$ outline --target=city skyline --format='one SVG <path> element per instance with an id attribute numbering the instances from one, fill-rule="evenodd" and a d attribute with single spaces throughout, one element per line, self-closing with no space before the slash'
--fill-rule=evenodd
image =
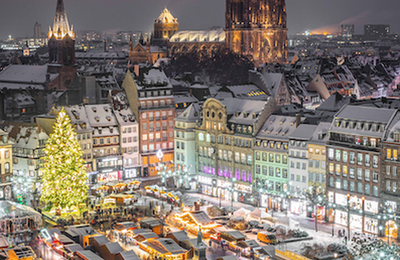
<path id="1" fill-rule="evenodd" d="M 74 31 L 85 30 L 97 30 L 113 34 L 118 31 L 131 30 L 152 31 L 153 22 L 166 5 L 180 23 L 180 29 L 207 29 L 213 26 L 224 26 L 225 1 L 198 0 L 186 1 L 181 0 L 149 1 L 136 0 L 132 1 L 120 0 L 111 2 L 104 0 L 97 0 L 95 5 L 89 0 L 82 1 L 68 0 L 65 4 L 70 22 L 74 27 Z M 399 33 L 400 27 L 395 11 L 400 7 L 400 2 L 393 0 L 387 0 L 385 5 L 381 5 L 375 0 L 355 0 L 350 3 L 343 0 L 332 2 L 325 0 L 319 1 L 315 0 L 293 1 L 288 0 L 287 5 L 287 11 L 289 36 L 307 30 L 321 33 L 324 32 L 333 33 L 334 29 L 339 30 L 339 25 L 345 23 L 356 24 L 356 34 L 363 34 L 363 24 L 390 24 L 392 33 Z M 31 1 L 21 0 L 17 2 L 6 0 L 2 2 L 1 23 L 7 25 L 0 28 L 0 39 L 4 39 L 10 35 L 14 37 L 32 37 L 34 22 L 39 22 L 42 26 L 42 30 L 45 34 L 52 23 L 55 7 L 55 2 L 50 0 L 43 0 Z M 88 10 L 96 16 L 92 16 L 84 13 Z M 207 13 L 207 17 L 203 17 L 201 13 Z M 19 19 L 24 16 L 24 23 Z M 21 15 L 13 15 L 17 12 Z M 388 10 L 387 6 L 392 6 Z"/>

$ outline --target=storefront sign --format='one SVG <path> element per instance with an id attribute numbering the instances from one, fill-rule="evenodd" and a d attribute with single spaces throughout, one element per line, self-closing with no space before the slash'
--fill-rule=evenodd
<path id="1" fill-rule="evenodd" d="M 252 193 L 252 189 L 250 185 L 246 185 L 235 183 L 234 186 L 235 190 L 247 193 Z"/>
<path id="2" fill-rule="evenodd" d="M 349 199 L 349 205 L 351 209 L 360 210 L 362 209 L 362 199 L 357 197 L 358 196 L 351 196 Z"/>
<path id="3" fill-rule="evenodd" d="M 365 217 L 364 229 L 365 231 L 377 234 L 378 232 L 378 221 L 375 219 L 370 219 L 372 218 Z"/>
<path id="4" fill-rule="evenodd" d="M 347 206 L 347 196 L 343 194 L 336 193 L 335 196 L 335 201 L 337 205 Z"/>
<path id="5" fill-rule="evenodd" d="M 366 212 L 369 212 L 377 214 L 378 212 L 379 203 L 375 201 L 367 200 L 365 200 L 364 208 Z"/>
<path id="6" fill-rule="evenodd" d="M 394 201 L 386 201 L 386 203 L 389 209 L 390 209 L 394 212 L 398 211 L 397 210 L 397 203 Z"/>
<path id="7" fill-rule="evenodd" d="M 231 188 L 232 186 L 232 182 L 228 182 L 223 180 L 217 180 L 217 187 L 226 188 Z"/>
<path id="8" fill-rule="evenodd" d="M 104 200 L 104 204 L 115 204 L 116 203 L 116 199 L 114 198 L 105 198 Z"/>
<path id="9" fill-rule="evenodd" d="M 137 177 L 137 169 L 126 169 L 125 172 L 125 179 L 129 179 Z"/>
<path id="10" fill-rule="evenodd" d="M 212 185 L 212 178 L 204 176 L 198 176 L 198 182 L 203 184 Z"/>

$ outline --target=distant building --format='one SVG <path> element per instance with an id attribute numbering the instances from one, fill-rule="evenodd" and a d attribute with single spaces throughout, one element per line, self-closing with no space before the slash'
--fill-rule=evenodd
<path id="1" fill-rule="evenodd" d="M 366 40 L 376 40 L 382 38 L 386 38 L 389 36 L 390 32 L 390 25 L 386 24 L 367 24 L 365 25 L 364 26 L 364 36 Z"/>
<path id="2" fill-rule="evenodd" d="M 355 25 L 353 24 L 342 24 L 341 27 L 341 36 L 347 38 L 351 38 L 355 33 Z"/>
<path id="3" fill-rule="evenodd" d="M 165 8 L 157 19 L 155 20 L 154 25 L 154 34 L 153 43 L 156 45 L 163 46 L 167 46 L 169 40 L 172 36 L 173 34 L 179 30 L 179 26 L 178 19 L 172 16 L 172 15 L 169 10 L 165 7 Z"/>
<path id="4" fill-rule="evenodd" d="M 40 25 L 37 21 L 34 26 L 34 37 L 35 39 L 42 38 L 42 36 L 41 23 Z"/>
<path id="5" fill-rule="evenodd" d="M 10 200 L 12 195 L 12 184 L 11 179 L 13 171 L 13 156 L 12 152 L 13 146 L 13 142 L 9 140 L 9 136 L 7 132 L 0 130 L 0 187 L 0 200 Z"/>

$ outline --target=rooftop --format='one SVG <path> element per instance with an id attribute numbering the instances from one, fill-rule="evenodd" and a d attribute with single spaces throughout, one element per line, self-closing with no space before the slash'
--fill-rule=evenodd
<path id="1" fill-rule="evenodd" d="M 312 137 L 317 127 L 318 126 L 314 125 L 301 124 L 294 130 L 290 136 L 291 139 L 304 140 L 310 140 Z"/>
<path id="2" fill-rule="evenodd" d="M 192 31 L 179 31 L 177 32 L 171 37 L 170 42 L 222 42 L 220 43 L 225 42 L 226 37 L 225 32 L 223 29 L 214 30 Z"/>

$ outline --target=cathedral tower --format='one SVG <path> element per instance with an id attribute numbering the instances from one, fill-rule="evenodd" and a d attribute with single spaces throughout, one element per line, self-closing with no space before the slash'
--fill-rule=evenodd
<path id="1" fill-rule="evenodd" d="M 154 31 L 153 40 L 152 44 L 160 46 L 167 46 L 169 40 L 173 34 L 179 30 L 179 26 L 178 19 L 172 16 L 172 15 L 169 10 L 165 7 L 159 17 L 155 20 L 154 25 Z"/>
<path id="2" fill-rule="evenodd" d="M 225 26 L 227 47 L 233 51 L 250 57 L 257 67 L 264 63 L 287 63 L 287 36 L 285 0 L 226 0 L 226 22 Z"/>
<path id="3" fill-rule="evenodd" d="M 59 78 L 54 85 L 48 86 L 49 88 L 61 90 L 70 89 L 76 74 L 75 55 L 75 34 L 72 28 L 70 28 L 64 6 L 63 0 L 57 0 L 57 6 L 53 26 L 49 28 L 48 36 L 49 60 L 48 73 L 59 73 Z"/>
<path id="4" fill-rule="evenodd" d="M 49 50 L 49 62 L 54 64 L 67 65 L 71 65 L 75 64 L 75 34 L 71 28 L 70 28 L 65 10 L 63 0 L 57 0 L 57 4 L 55 16 L 52 28 L 49 28 L 48 38 L 49 38 L 48 44 Z"/>

